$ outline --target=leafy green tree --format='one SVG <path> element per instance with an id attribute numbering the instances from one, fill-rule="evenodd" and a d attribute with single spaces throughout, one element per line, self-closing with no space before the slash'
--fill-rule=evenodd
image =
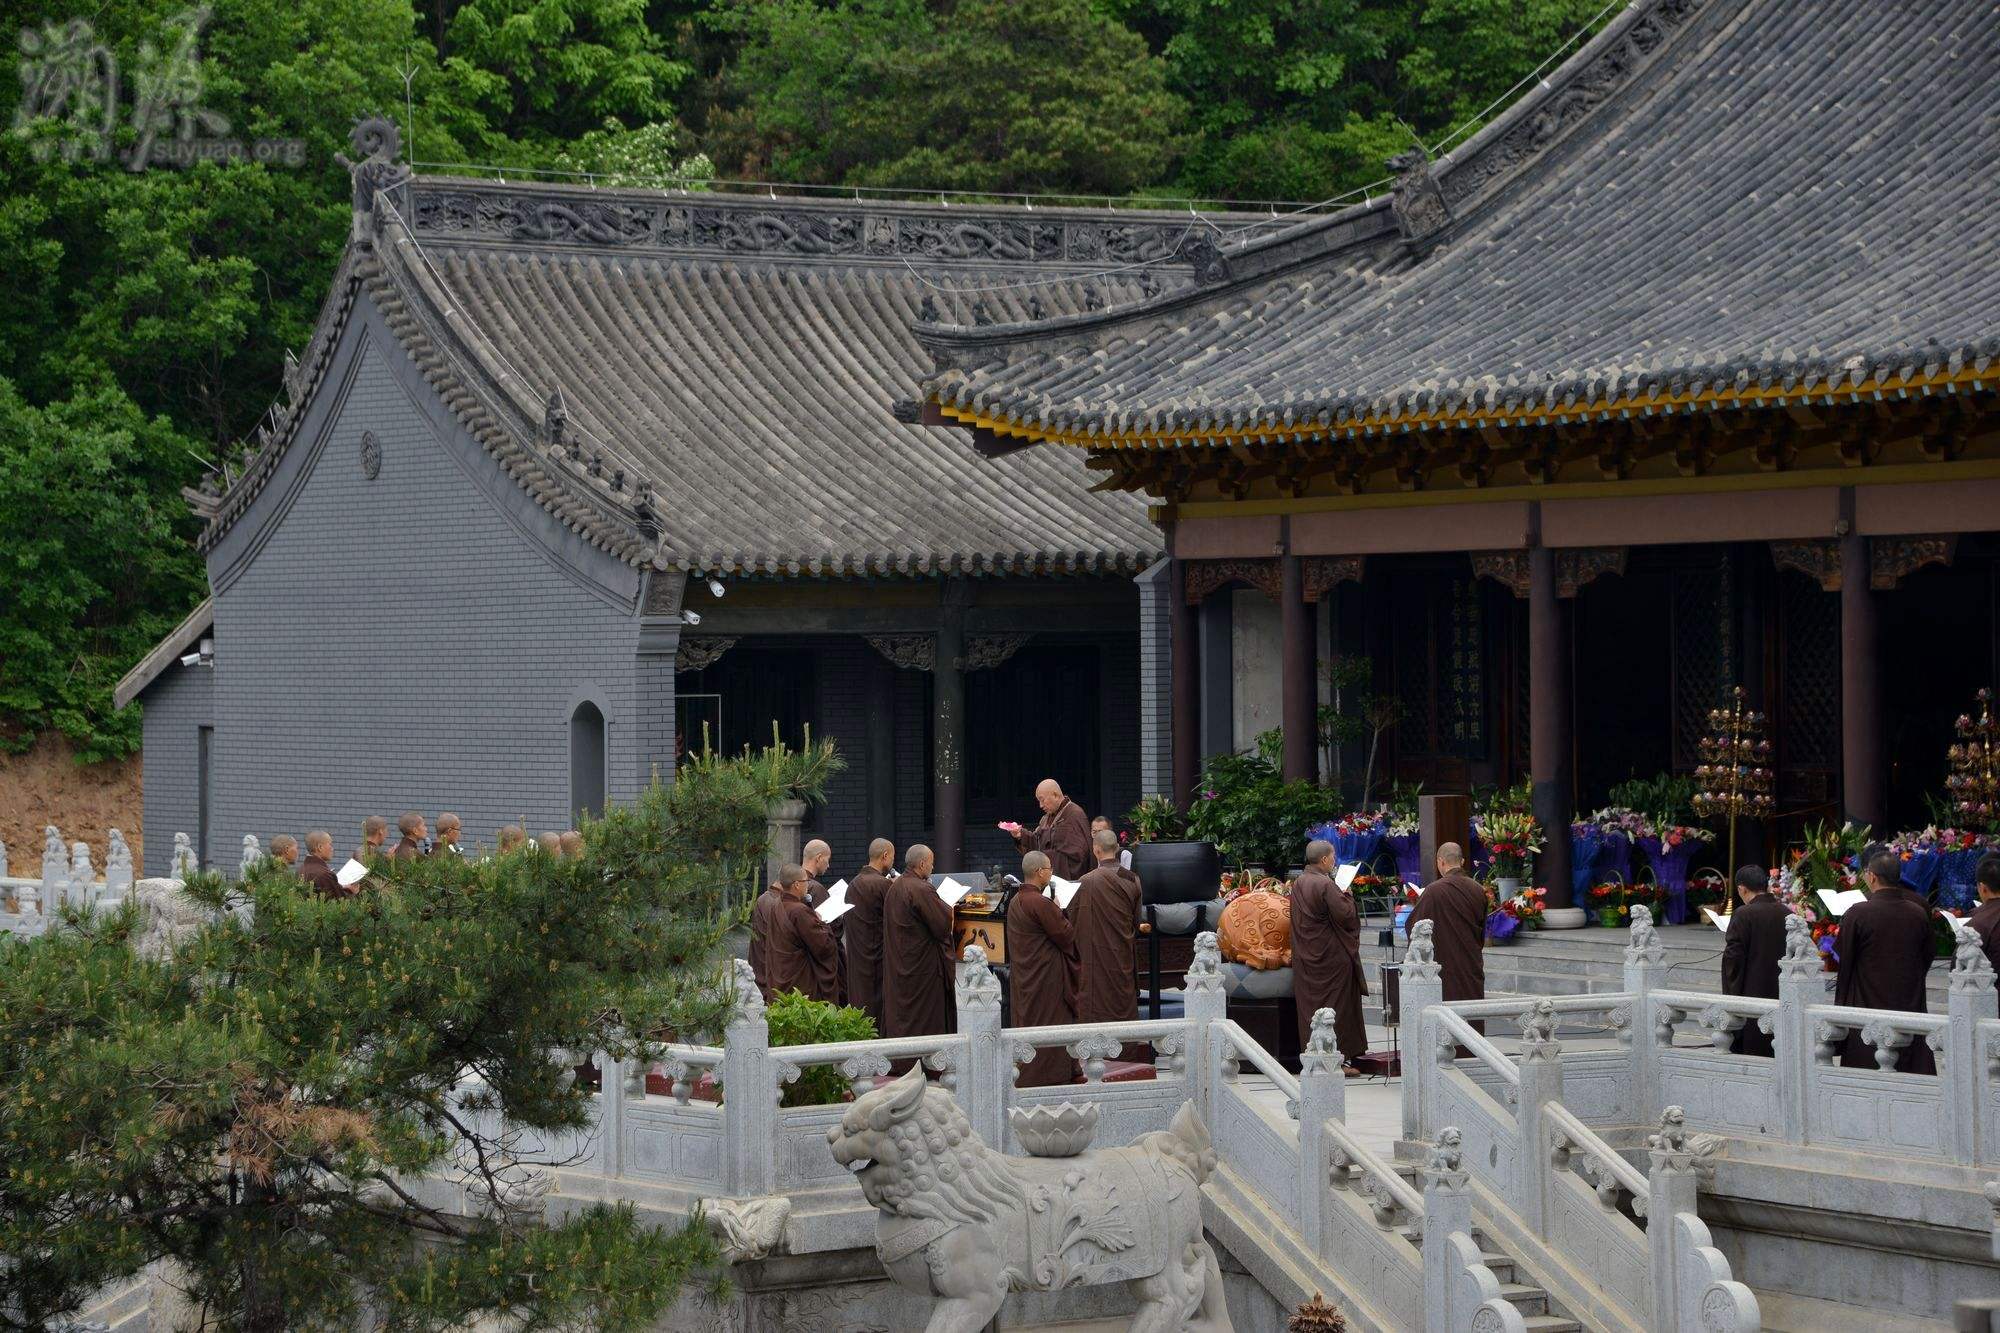
<path id="1" fill-rule="evenodd" d="M 824 7 L 809 0 L 740 0 L 726 13 L 745 38 L 730 78 L 742 89 L 776 176 L 800 181 L 908 188 L 943 187 L 979 191 L 1064 191 L 1124 194 L 1157 179 L 1174 156 L 1185 105 L 1165 88 L 1166 69 L 1139 38 L 1088 0 L 970 0 L 937 9 L 916 0 L 842 0 Z"/>
<path id="2" fill-rule="evenodd" d="M 592 1208 L 550 1225 L 520 1209 L 522 1171 L 536 1159 L 503 1124 L 550 1144 L 590 1124 L 593 1094 L 574 1078 L 577 1060 L 592 1051 L 645 1059 L 658 1032 L 715 1033 L 728 1015 L 721 940 L 740 917 L 722 910 L 727 890 L 749 869 L 735 833 L 764 813 L 740 759 L 706 766 L 589 826 L 581 856 L 555 860 L 534 847 L 482 862 L 448 857 L 388 864 L 351 900 L 325 901 L 268 859 L 239 886 L 200 876 L 186 887 L 213 919 L 161 948 L 131 910 L 107 920 L 76 920 L 38 940 L 0 937 L 0 1249 L 0 1329 L 39 1329 L 104 1285 L 167 1259 L 223 1330 L 457 1328 L 478 1315 L 507 1315 L 524 1327 L 640 1328 L 655 1319 L 683 1282 L 714 1268 L 717 1256 L 699 1229 L 667 1232 L 638 1225 L 629 1208 Z M 463 1180 L 477 1206 L 451 1213 L 429 1205 L 411 1183 L 426 1174 Z"/>

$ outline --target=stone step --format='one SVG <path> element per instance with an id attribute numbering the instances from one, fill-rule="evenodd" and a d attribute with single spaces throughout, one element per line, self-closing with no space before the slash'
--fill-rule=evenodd
<path id="1" fill-rule="evenodd" d="M 1582 1333 L 1583 1325 L 1579 1322 L 1566 1316 L 1546 1314 L 1524 1315 L 1523 1322 L 1528 1333 Z"/>
<path id="2" fill-rule="evenodd" d="M 1523 1316 L 1549 1314 L 1549 1295 L 1544 1289 L 1524 1283 L 1503 1280 L 1500 1293 L 1501 1297 L 1520 1310 Z"/>

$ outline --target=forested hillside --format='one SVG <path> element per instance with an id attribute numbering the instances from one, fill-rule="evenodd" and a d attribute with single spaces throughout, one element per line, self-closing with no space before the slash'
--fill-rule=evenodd
<path id="1" fill-rule="evenodd" d="M 1451 134 L 1610 9 L 1599 0 L 497 0 L 226 0 L 202 10 L 156 0 L 29 0 L 12 6 L 21 76 L 0 97 L 0 244 L 8 276 L 0 336 L 0 745 L 18 750 L 56 729 L 85 760 L 126 756 L 139 745 L 138 710 L 111 711 L 110 685 L 204 594 L 181 489 L 237 450 L 277 391 L 286 349 L 302 347 L 348 226 L 348 179 L 334 159 L 357 112 L 382 109 L 406 124 L 405 145 L 416 162 L 727 181 L 1222 200 L 1319 201 L 1378 179 L 1388 155 Z M 171 162 L 174 144 L 227 138 L 271 146 L 272 161 Z M 352 607 L 300 607 L 336 626 Z"/>

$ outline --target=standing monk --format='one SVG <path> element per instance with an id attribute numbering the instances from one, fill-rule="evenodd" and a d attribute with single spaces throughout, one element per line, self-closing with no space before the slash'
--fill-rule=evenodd
<path id="1" fill-rule="evenodd" d="M 885 1037 L 948 1035 L 956 1030 L 952 982 L 953 914 L 930 881 L 934 858 L 930 848 L 917 843 L 906 850 L 904 871 L 891 885 L 885 898 L 883 917 L 882 1025 Z"/>
<path id="2" fill-rule="evenodd" d="M 829 898 L 829 890 L 821 881 L 831 863 L 830 845 L 821 839 L 812 839 L 803 846 L 801 864 L 806 876 L 806 902 L 816 910 Z M 837 951 L 836 1001 L 847 1005 L 847 977 L 844 951 Z M 844 933 L 844 920 L 836 920 L 827 926 L 837 946 L 842 945 Z"/>
<path id="3" fill-rule="evenodd" d="M 1979 936 L 1986 956 L 1996 969 L 2000 972 L 2000 856 L 1990 855 L 1981 859 L 1976 870 L 1979 905 L 1964 923 Z"/>
<path id="4" fill-rule="evenodd" d="M 1447 842 L 1439 846 L 1434 862 L 1439 877 L 1423 889 L 1407 924 L 1412 929 L 1421 921 L 1432 921 L 1435 956 L 1441 968 L 1442 997 L 1446 1002 L 1484 999 L 1483 943 L 1488 901 L 1484 887 L 1464 873 L 1465 857 L 1459 844 Z M 1483 1032 L 1483 1026 L 1475 1021 L 1474 1029 Z"/>
<path id="5" fill-rule="evenodd" d="M 870 843 L 868 864 L 851 879 L 846 900 L 853 906 L 842 920 L 847 979 L 847 1003 L 863 1010 L 873 1020 L 878 1034 L 882 1032 L 883 918 L 886 897 L 892 882 L 888 876 L 896 852 L 889 840 L 878 838 Z"/>
<path id="6" fill-rule="evenodd" d="M 1081 972 L 1077 1021 L 1087 1023 L 1136 1021 L 1137 1015 L 1134 944 L 1140 913 L 1141 886 L 1137 876 L 1119 865 L 1116 835 L 1107 831 L 1094 835 L 1092 843 L 1098 866 L 1084 876 L 1069 909 L 1075 923 Z M 1121 1059 L 1142 1063 L 1152 1058 L 1149 1044 L 1127 1042 L 1121 1051 Z"/>
<path id="7" fill-rule="evenodd" d="M 1721 990 L 1726 994 L 1778 999 L 1779 964 L 1786 949 L 1786 918 L 1791 914 L 1784 904 L 1768 893 L 1768 873 L 1759 866 L 1745 865 L 1735 873 L 1734 882 L 1740 904 L 1731 915 L 1721 965 Z M 1735 1053 L 1769 1057 L 1774 1054 L 1773 1036 L 1761 1032 L 1753 1019 L 1736 1031 L 1731 1048 Z"/>
<path id="8" fill-rule="evenodd" d="M 1075 934 L 1069 921 L 1046 894 L 1052 871 L 1047 854 L 1031 850 L 1022 859 L 1022 886 L 1009 900 L 1006 922 L 1012 1025 L 1022 1027 L 1076 1024 L 1079 962 Z M 1036 1087 L 1066 1084 L 1076 1081 L 1076 1063 L 1062 1046 L 1040 1049 L 1017 1077 L 1017 1087 Z"/>
<path id="9" fill-rule="evenodd" d="M 1330 842 L 1318 838 L 1308 843 L 1305 853 L 1306 869 L 1294 883 L 1291 891 L 1292 973 L 1300 1036 L 1311 1033 L 1313 1016 L 1323 1007 L 1334 1010 L 1336 1040 L 1343 1059 L 1343 1073 L 1350 1077 L 1359 1076 L 1353 1061 L 1367 1051 L 1367 1037 L 1361 1002 L 1368 991 L 1360 953 L 1359 915 L 1350 895 L 1332 879 L 1334 848 Z"/>
<path id="10" fill-rule="evenodd" d="M 1849 909 L 1841 918 L 1837 940 L 1838 968 L 1835 1001 L 1836 1005 L 1918 1013 L 1927 1012 L 1926 981 L 1934 953 L 1930 911 L 1901 883 L 1899 858 L 1892 852 L 1880 852 L 1867 862 L 1864 878 L 1870 891 L 1868 899 Z M 1914 1037 L 1901 1051 L 1894 1067 L 1898 1072 L 1935 1074 L 1935 1061 L 1922 1036 Z M 1840 1061 L 1844 1067 L 1878 1068 L 1872 1049 L 1856 1031 L 1848 1034 Z"/>
<path id="11" fill-rule="evenodd" d="M 389 855 L 391 860 L 410 861 L 420 859 L 423 855 L 421 845 L 427 834 L 426 822 L 421 813 L 413 810 L 405 813 L 397 823 L 402 837 Z"/>
<path id="12" fill-rule="evenodd" d="M 779 881 L 758 898 L 752 913 L 751 964 L 766 1002 L 779 994 L 794 990 L 810 999 L 831 1001 L 834 993 L 836 947 L 826 925 L 806 902 L 805 876 L 801 866 L 787 863 L 780 869 Z"/>
<path id="13" fill-rule="evenodd" d="M 1036 827 L 1031 830 L 1005 822 L 1000 827 L 1011 835 L 1020 851 L 1039 850 L 1049 855 L 1054 874 L 1065 879 L 1080 879 L 1092 866 L 1089 821 L 1082 810 L 1067 798 L 1054 779 L 1044 779 L 1036 788 L 1035 798 L 1043 814 Z"/>

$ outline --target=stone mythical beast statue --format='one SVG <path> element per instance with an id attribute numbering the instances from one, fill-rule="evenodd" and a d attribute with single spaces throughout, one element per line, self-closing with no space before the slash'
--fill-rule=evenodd
<path id="1" fill-rule="evenodd" d="M 853 1102 L 827 1136 L 834 1158 L 857 1176 L 867 1200 L 878 1208 L 877 1251 L 892 1280 L 935 1301 L 927 1333 L 978 1333 L 999 1310 L 1009 1292 L 1125 1282 L 1140 1306 L 1130 1326 L 1134 1333 L 1229 1333 L 1218 1261 L 1203 1238 L 1198 1188 L 1215 1166 L 1208 1132 L 1191 1104 L 1182 1107 L 1168 1131 L 1147 1135 L 1128 1148 L 1087 1151 L 1075 1156 L 1012 1158 L 984 1146 L 949 1093 L 928 1086 L 918 1070 Z"/>

